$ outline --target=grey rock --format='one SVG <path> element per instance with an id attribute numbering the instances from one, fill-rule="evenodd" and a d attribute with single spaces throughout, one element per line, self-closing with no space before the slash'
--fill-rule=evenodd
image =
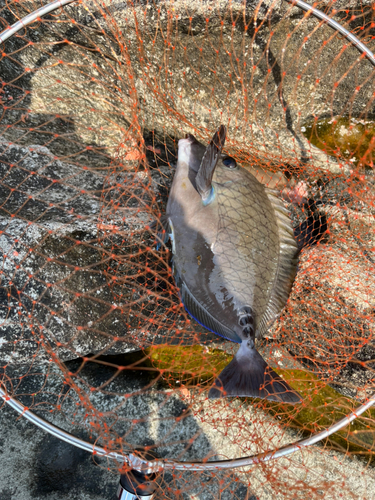
<path id="1" fill-rule="evenodd" d="M 145 173 L 114 172 L 110 175 L 106 170 L 85 168 L 59 161 L 47 148 L 38 146 L 18 146 L 0 138 L 0 249 L 2 260 L 0 294 L 0 363 L 11 364 L 33 363 L 34 358 L 48 362 L 55 356 L 61 361 L 97 352 L 112 354 L 138 350 L 151 344 L 184 342 L 188 344 L 197 343 L 193 335 L 178 332 L 178 322 L 171 332 L 162 299 L 155 305 L 154 296 L 162 297 L 162 290 L 151 296 L 147 286 L 154 275 L 145 268 L 156 266 L 160 258 L 146 248 L 155 248 L 156 240 L 143 229 L 153 220 L 150 210 L 145 208 L 151 197 L 158 197 L 163 184 L 160 171 L 156 169 L 151 177 Z M 151 317 L 158 319 L 159 326 L 152 331 L 146 320 Z M 200 336 L 202 342 L 217 338 L 207 331 Z M 144 329 L 138 318 L 138 313 L 145 317 Z M 168 273 L 168 262 L 164 262 L 161 272 Z M 166 282 L 169 287 L 174 287 L 171 275 Z M 116 201 L 117 210 L 111 210 L 111 201 Z M 136 255 L 133 260 L 128 255 L 133 249 Z M 191 328 L 192 334 L 196 325 L 193 321 Z M 175 295 L 176 305 L 180 302 Z M 136 256 L 140 249 L 141 257 Z"/>
<path id="2" fill-rule="evenodd" d="M 89 172 L 56 160 L 46 148 L 37 146 L 21 147 L 1 141 L 1 203 L 0 224 L 1 228 L 0 243 L 3 264 L 1 278 L 2 305 L 1 310 L 1 361 L 22 363 L 31 361 L 35 355 L 49 361 L 52 348 L 64 359 L 75 356 L 76 349 L 82 354 L 95 350 L 93 341 L 84 329 L 78 333 L 77 326 L 84 326 L 104 314 L 107 308 L 100 305 L 105 295 L 106 281 L 102 274 L 100 249 L 85 243 L 97 239 L 97 220 L 100 208 L 99 202 L 104 178 L 100 173 Z M 97 340 L 99 349 L 103 341 Z M 80 297 L 74 298 L 80 292 Z"/>
<path id="3" fill-rule="evenodd" d="M 7 367 L 5 373 L 9 392 L 45 420 L 86 441 L 128 453 L 145 446 L 156 455 L 182 461 L 241 457 L 279 448 L 300 438 L 295 431 L 286 429 L 253 405 L 242 401 L 208 401 L 205 392 L 172 389 L 157 381 L 149 387 L 155 374 L 134 370 L 123 362 L 124 369 L 119 373 L 113 365 L 94 362 L 82 364 L 82 360 L 67 361 L 63 372 L 56 364 L 27 367 Z M 52 500 L 72 499 L 77 500 L 114 499 L 119 477 L 119 464 L 114 461 L 91 455 L 53 438 L 22 418 L 17 419 L 15 411 L 6 406 L 0 410 L 0 499 L 16 498 L 20 500 L 41 500 L 47 496 Z M 372 468 L 364 461 L 318 445 L 273 462 L 271 477 L 276 473 L 279 481 L 270 482 L 270 469 L 263 464 L 251 468 L 249 472 L 242 469 L 196 473 L 174 470 L 163 474 L 158 480 L 159 487 L 155 500 L 213 500 L 217 498 L 247 500 L 263 499 L 272 500 L 277 495 L 288 496 L 291 487 L 297 485 L 304 492 L 324 488 L 326 498 L 334 500 L 343 491 L 358 498 L 369 499 L 368 491 L 373 491 L 375 481 Z M 88 385 L 94 389 L 86 393 Z M 64 377 L 69 374 L 69 381 Z"/>
<path id="4" fill-rule="evenodd" d="M 60 24 L 41 23 L 37 30 L 29 30 L 28 35 L 34 44 L 12 53 L 26 43 L 19 40 L 9 40 L 6 47 L 12 58 L 4 57 L 2 64 L 6 82 L 16 79 L 19 85 L 7 85 L 6 90 L 13 98 L 3 117 L 2 125 L 18 123 L 17 127 L 0 130 L 13 140 L 50 144 L 50 148 L 62 153 L 91 156 L 76 145 L 75 134 L 83 145 L 89 145 L 101 153 L 103 160 L 115 157 L 134 117 L 134 109 L 141 127 L 153 131 L 160 137 L 178 138 L 195 128 L 207 139 L 220 122 L 228 123 L 228 133 L 233 145 L 292 163 L 302 163 L 307 167 L 343 172 L 349 171 L 350 166 L 326 155 L 308 143 L 301 131 L 302 124 L 313 116 L 333 116 L 343 113 L 347 102 L 352 116 L 360 116 L 372 96 L 374 81 L 371 63 L 360 59 L 357 50 L 349 43 L 336 62 L 335 57 L 342 51 L 345 42 L 327 26 L 318 26 L 315 18 L 303 19 L 304 13 L 284 2 L 278 2 L 270 13 L 267 2 L 255 9 L 257 2 L 232 2 L 229 15 L 227 1 L 216 2 L 214 11 L 201 2 L 156 2 L 152 4 L 136 3 L 134 7 L 120 1 L 106 4 L 107 17 L 93 4 L 68 6 L 59 16 Z M 56 131 L 65 141 L 50 135 Z M 322 49 L 322 40 L 328 43 Z"/>
<path id="5" fill-rule="evenodd" d="M 17 390 L 24 405 L 38 405 L 37 414 L 47 421 L 88 442 L 93 442 L 92 423 L 100 435 L 100 427 L 110 423 L 110 430 L 104 433 L 96 443 L 100 445 L 106 444 L 107 439 L 115 439 L 125 454 L 147 446 L 160 458 L 191 460 L 200 460 L 207 457 L 218 458 L 210 439 L 206 435 L 199 422 L 182 399 L 159 383 L 149 390 L 150 373 L 128 370 L 114 378 L 117 369 L 95 363 L 88 363 L 80 373 L 81 380 L 97 388 L 90 398 L 94 414 L 84 405 L 77 409 L 78 393 L 73 386 L 62 388 L 62 374 L 56 366 L 36 365 L 26 373 L 20 368 L 8 367 L 6 373 L 8 378 L 23 380 Z M 120 477 L 119 472 L 120 464 L 102 457 L 93 456 L 88 453 L 49 435 L 23 419 L 16 419 L 14 410 L 4 407 L 0 413 L 1 430 L 0 441 L 0 462 L 3 470 L 0 479 L 0 499 L 15 498 L 21 500 L 49 498 L 56 500 L 68 498 L 77 500 L 96 499 L 114 499 Z M 235 498 L 255 500 L 248 486 L 234 471 L 192 473 L 172 470 L 159 476 L 155 500 L 174 499 L 184 499 L 213 500 L 219 497 L 229 500 Z M 80 367 L 81 361 L 67 362 L 66 368 L 74 373 Z M 84 390 L 85 386 L 74 376 L 77 389 Z M 102 418 L 94 424 L 96 410 L 102 413 Z M 59 412 L 49 412 L 55 404 L 59 404 Z M 58 395 L 62 389 L 64 393 L 63 401 L 58 402 Z M 107 381 L 106 388 L 99 388 Z"/>

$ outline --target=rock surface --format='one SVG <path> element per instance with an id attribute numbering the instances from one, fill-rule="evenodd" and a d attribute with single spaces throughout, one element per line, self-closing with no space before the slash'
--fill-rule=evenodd
<path id="1" fill-rule="evenodd" d="M 161 138 L 177 139 L 194 128 L 206 140 L 221 121 L 227 124 L 232 147 L 239 147 L 243 150 L 262 152 L 267 160 L 306 164 L 314 169 L 318 167 L 341 172 L 344 164 L 326 155 L 308 143 L 300 129 L 310 116 L 335 116 L 345 112 L 360 117 L 373 94 L 374 77 L 371 64 L 360 58 L 356 49 L 314 18 L 304 19 L 304 12 L 284 2 L 277 3 L 269 13 L 267 1 L 256 10 L 257 2 L 232 2 L 219 1 L 213 11 L 200 2 L 155 2 L 145 5 L 141 2 L 130 5 L 117 1 L 103 3 L 103 8 L 89 2 L 66 7 L 59 15 L 59 23 L 43 23 L 27 33 L 33 43 L 25 48 L 25 41 L 15 38 L 6 42 L 8 56 L 1 61 L 4 82 L 18 81 L 5 87 L 6 95 L 12 99 L 5 111 L 1 125 L 17 124 L 16 128 L 0 129 L 11 140 L 42 144 L 49 143 L 52 150 L 71 155 L 87 157 L 88 152 L 77 146 L 77 140 L 99 152 L 103 159 L 116 157 L 136 111 L 137 119 L 141 127 L 154 132 Z M 11 22 L 11 17 L 5 12 L 5 18 Z"/>
<path id="2" fill-rule="evenodd" d="M 88 453 L 49 435 L 23 419 L 17 420 L 14 410 L 6 407 L 0 411 L 1 432 L 0 437 L 0 462 L 2 470 L 0 481 L 0 499 L 37 500 L 47 497 L 56 500 L 65 498 L 81 500 L 92 499 L 111 500 L 115 498 L 119 479 L 118 468 L 120 464 Z M 122 436 L 124 449 L 130 450 L 132 445 L 137 447 L 157 445 L 157 456 L 172 458 L 182 454 L 186 460 L 195 460 L 216 454 L 212 446 L 211 439 L 191 412 L 177 423 L 177 417 L 183 415 L 188 406 L 182 398 L 160 386 L 147 393 L 135 394 L 147 385 L 150 379 L 147 373 L 126 371 L 107 387 L 110 392 L 99 390 L 92 401 L 97 410 L 102 411 L 111 419 L 115 418 L 118 422 L 109 433 L 113 436 Z M 21 391 L 33 393 L 34 403 L 39 396 L 45 411 L 39 408 L 38 414 L 50 422 L 88 442 L 92 442 L 92 432 L 89 422 L 93 416 L 74 410 L 77 394 L 72 390 L 65 394 L 64 401 L 59 412 L 50 413 L 49 408 L 56 403 L 56 397 L 61 389 L 61 375 L 56 367 L 49 369 L 45 365 L 34 367 L 26 376 L 22 371 L 9 369 L 7 373 L 15 378 L 23 378 Z M 159 486 L 154 500 L 161 500 L 181 498 L 188 499 L 213 500 L 221 495 L 224 500 L 236 498 L 255 500 L 248 486 L 233 472 L 195 474 L 176 472 L 167 472 L 158 479 Z M 94 385 L 99 386 L 113 374 L 113 369 L 95 364 L 88 366 L 84 375 Z M 67 366 L 73 370 L 79 367 L 79 362 L 68 362 Z M 121 394 L 132 395 L 123 407 Z M 31 398 L 25 397 L 23 403 L 32 404 Z M 190 438 L 194 439 L 193 446 L 187 444 Z M 75 414 L 73 422 L 70 416 L 73 410 Z M 49 396 L 44 391 L 48 388 Z M 182 496 L 177 491 L 184 491 Z M 135 425 L 133 419 L 138 419 Z"/>
<path id="3" fill-rule="evenodd" d="M 62 387 L 61 373 L 56 365 L 35 365 L 27 372 L 19 368 L 9 368 L 6 373 L 11 380 L 21 382 L 15 392 L 20 400 L 47 421 L 89 442 L 93 442 L 92 429 L 99 445 L 105 442 L 116 449 L 131 450 L 133 446 L 148 446 L 161 457 L 180 460 L 223 459 L 247 456 L 291 443 L 300 438 L 295 432 L 284 429 L 255 406 L 236 400 L 229 405 L 224 401 L 208 401 L 205 392 L 191 392 L 186 388 L 171 390 L 160 382 L 144 393 L 150 381 L 150 373 L 127 370 L 116 376 L 114 367 L 91 363 L 85 365 L 74 380 L 78 387 L 84 387 L 83 379 L 97 389 L 90 394 L 91 410 L 89 405 L 76 405 L 79 395 L 72 387 Z M 375 485 L 374 469 L 354 457 L 347 457 L 336 451 L 329 451 L 319 445 L 278 460 L 271 466 L 254 465 L 250 474 L 242 469 L 212 473 L 166 472 L 159 480 L 159 488 L 155 500 L 213 500 L 219 498 L 226 500 L 272 500 L 276 498 L 287 498 L 291 493 L 324 491 L 324 498 L 334 500 L 342 494 L 364 500 L 371 500 Z M 0 499 L 41 500 L 47 496 L 52 500 L 69 498 L 80 500 L 93 499 L 112 500 L 115 496 L 119 477 L 116 463 L 87 453 L 50 436 L 22 418 L 17 419 L 15 411 L 5 406 L 0 412 L 0 461 L 2 473 L 0 477 Z M 73 374 L 82 366 L 80 360 L 67 362 L 67 367 Z M 276 471 L 278 480 L 269 481 Z"/>
<path id="4" fill-rule="evenodd" d="M 150 344 L 181 342 L 182 336 L 166 322 L 163 329 L 164 310 L 161 304 L 157 307 L 146 305 L 152 300 L 147 289 L 148 273 L 140 275 L 136 271 L 152 265 L 152 254 L 160 260 L 166 256 L 151 251 L 148 245 L 155 247 L 156 242 L 145 234 L 145 226 L 153 221 L 152 214 L 145 207 L 148 191 L 159 197 L 166 184 L 156 168 L 149 177 L 143 171 L 136 174 L 122 171 L 111 177 L 106 170 L 84 168 L 59 161 L 47 148 L 38 146 L 18 146 L 0 138 L 1 161 L 0 166 L 1 187 L 0 194 L 0 249 L 2 260 L 1 277 L 0 333 L 0 364 L 31 364 L 35 358 L 49 362 L 54 354 L 61 361 L 99 352 L 113 354 L 137 350 Z M 161 318 L 157 333 L 145 332 L 136 316 L 138 310 L 150 321 L 150 315 Z M 123 204 L 114 211 L 106 210 L 119 196 L 123 196 Z M 127 254 L 137 244 L 134 270 Z M 202 332 L 201 341 L 218 340 L 214 334 Z M 198 342 L 186 333 L 183 340 L 189 344 Z M 144 249 L 145 262 L 136 254 Z M 168 270 L 168 263 L 164 262 L 162 271 Z M 173 279 L 169 277 L 169 286 L 173 289 Z M 179 305 L 177 294 L 173 300 Z"/>

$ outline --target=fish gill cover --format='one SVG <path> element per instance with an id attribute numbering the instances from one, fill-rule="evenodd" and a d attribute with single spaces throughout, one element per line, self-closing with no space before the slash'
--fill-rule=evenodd
<path id="1" fill-rule="evenodd" d="M 1 45 L 0 198 L 0 378 L 7 392 L 47 420 L 110 451 L 130 452 L 139 449 L 170 459 L 204 461 L 242 457 L 275 449 L 325 428 L 353 410 L 375 390 L 375 320 L 374 93 L 375 68 L 345 38 L 299 8 L 282 1 L 95 1 L 76 2 L 41 18 Z M 266 186 L 278 191 L 302 244 L 296 278 L 284 311 L 256 345 L 265 360 L 304 398 L 295 406 L 248 398 L 208 399 L 209 388 L 239 347 L 203 328 L 185 311 L 172 273 L 170 241 L 158 246 L 158 223 L 165 209 L 177 161 L 178 140 L 190 133 L 206 145 L 221 123 L 227 128 L 225 152 Z M 375 410 L 369 410 L 352 424 L 322 443 L 284 458 L 241 469 L 216 472 L 167 472 L 159 478 L 156 498 L 173 499 L 375 498 Z M 372 2 L 323 1 L 313 4 L 356 35 L 370 50 L 375 51 L 375 15 Z M 0 20 L 2 30 L 41 6 L 40 1 L 1 1 Z M 51 483 L 53 498 L 89 494 L 91 498 L 113 498 L 112 490 L 97 493 L 83 478 L 68 492 Z M 93 457 L 100 468 L 116 477 L 121 465 L 114 461 Z M 2 425 L 2 462 L 13 445 L 11 433 Z M 13 477 L 8 467 L 0 475 L 0 493 L 5 497 Z M 17 414 L 0 408 L 10 427 Z M 38 499 L 37 482 L 29 480 L 32 493 Z"/>

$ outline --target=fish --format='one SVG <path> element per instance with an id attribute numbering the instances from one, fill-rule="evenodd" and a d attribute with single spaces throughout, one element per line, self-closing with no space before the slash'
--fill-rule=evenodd
<path id="1" fill-rule="evenodd" d="M 207 147 L 190 134 L 178 141 L 178 157 L 176 170 L 170 190 L 165 214 L 160 219 L 163 231 L 159 233 L 160 241 L 166 243 L 170 237 L 173 252 L 172 269 L 182 302 L 187 312 L 205 328 L 226 339 L 241 344 L 232 361 L 226 366 L 213 383 L 208 395 L 210 399 L 225 397 L 251 397 L 292 404 L 302 402 L 301 396 L 286 383 L 266 362 L 256 348 L 256 339 L 261 338 L 279 316 L 287 301 L 296 274 L 298 251 L 287 209 L 283 205 L 277 192 L 264 186 L 249 172 L 236 163 L 235 159 L 223 153 L 226 136 L 225 125 L 220 125 Z"/>

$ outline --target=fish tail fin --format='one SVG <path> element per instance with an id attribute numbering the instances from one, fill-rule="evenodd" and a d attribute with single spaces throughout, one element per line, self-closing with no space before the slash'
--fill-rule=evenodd
<path id="1" fill-rule="evenodd" d="M 294 404 L 302 401 L 301 396 L 295 391 L 273 370 L 269 366 L 255 348 L 251 348 L 247 345 L 247 341 L 243 341 L 238 352 L 233 359 L 224 369 L 215 381 L 209 392 L 209 399 L 238 396 L 243 397 L 254 397 L 274 401 Z"/>
<path id="2" fill-rule="evenodd" d="M 212 178 L 221 152 L 225 142 L 226 134 L 226 129 L 224 125 L 220 125 L 207 147 L 203 157 L 197 174 L 195 179 L 197 190 L 205 204 L 209 204 L 212 193 Z"/>

